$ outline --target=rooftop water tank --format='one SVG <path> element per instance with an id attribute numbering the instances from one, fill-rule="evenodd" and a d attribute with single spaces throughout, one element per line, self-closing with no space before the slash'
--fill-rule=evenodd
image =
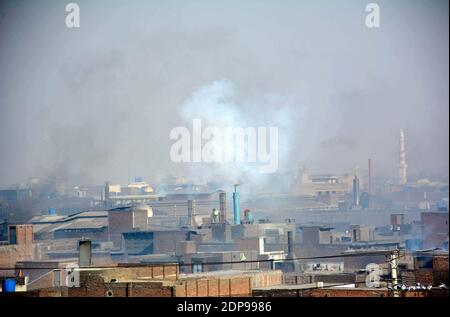
<path id="1" fill-rule="evenodd" d="M 15 292 L 16 284 L 16 283 L 15 279 L 11 278 L 7 278 L 2 281 L 2 292 L 5 293 L 11 293 Z"/>

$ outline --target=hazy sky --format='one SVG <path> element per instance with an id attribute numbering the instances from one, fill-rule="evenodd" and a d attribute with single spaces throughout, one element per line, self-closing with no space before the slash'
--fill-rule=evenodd
<path id="1" fill-rule="evenodd" d="M 351 171 L 356 165 L 365 171 L 369 156 L 374 160 L 375 172 L 397 177 L 399 128 L 405 128 L 407 142 L 407 158 L 411 176 L 425 175 L 447 179 L 449 171 L 449 82 L 448 1 L 377 1 L 381 10 L 380 29 L 370 29 L 365 26 L 365 7 L 370 1 L 121 1 L 76 1 L 81 7 L 81 28 L 69 30 L 65 25 L 65 5 L 70 1 L 0 1 L 0 187 L 25 181 L 30 177 L 58 175 L 72 182 L 101 183 L 105 180 L 125 182 L 138 175 L 152 180 L 169 173 L 182 175 L 192 173 L 192 165 L 171 163 L 169 133 L 173 127 L 190 124 L 183 115 L 183 106 L 196 91 L 223 79 L 232 83 L 238 91 L 231 102 L 245 122 L 263 126 L 273 123 L 278 111 L 288 114 L 280 125 L 281 171 L 293 170 L 305 165 L 316 173 Z"/>

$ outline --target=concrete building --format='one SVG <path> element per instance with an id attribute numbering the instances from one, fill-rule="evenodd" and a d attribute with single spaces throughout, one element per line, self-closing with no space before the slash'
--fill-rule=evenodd
<path id="1" fill-rule="evenodd" d="M 124 232 L 122 235 L 123 241 L 122 245 L 123 247 L 121 251 L 129 255 L 159 254 L 175 254 L 177 250 L 177 246 L 179 242 L 189 241 L 191 235 L 190 230 L 184 229 L 179 229 L 177 230 L 169 230 L 147 231 L 138 231 Z"/>
<path id="2" fill-rule="evenodd" d="M 373 227 L 370 227 L 358 225 L 355 225 L 350 227 L 351 232 L 352 236 L 352 241 L 355 242 L 368 242 L 375 241 L 375 232 Z"/>
<path id="3" fill-rule="evenodd" d="M 352 188 L 352 179 L 347 175 L 321 174 L 311 175 L 307 169 L 302 169 L 299 174 L 298 181 L 299 194 L 307 196 L 315 196 L 327 194 L 331 194 L 336 195 L 338 200 L 342 199 L 347 193 L 351 192 Z"/>
<path id="4" fill-rule="evenodd" d="M 83 237 L 94 239 L 102 239 L 106 240 L 108 237 L 107 227 L 108 229 L 108 211 L 85 211 L 67 215 L 54 215 L 56 214 L 35 216 L 30 219 L 28 223 L 33 224 L 34 228 L 35 240 L 70 239 L 72 238 L 79 239 Z"/>
<path id="5" fill-rule="evenodd" d="M 109 240 L 113 242 L 115 247 L 121 248 L 122 237 L 122 233 L 135 230 L 146 230 L 148 227 L 148 223 L 149 213 L 152 208 L 140 205 L 135 207 L 125 207 L 115 208 L 108 211 L 108 220 Z"/>

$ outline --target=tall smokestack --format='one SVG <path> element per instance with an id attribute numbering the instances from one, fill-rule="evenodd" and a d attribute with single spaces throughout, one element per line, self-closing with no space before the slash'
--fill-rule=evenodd
<path id="1" fill-rule="evenodd" d="M 104 200 L 105 208 L 109 208 L 110 204 L 110 183 L 108 180 L 105 184 L 105 193 Z"/>
<path id="2" fill-rule="evenodd" d="M 293 258 L 293 249 L 294 251 L 293 244 L 293 233 L 292 231 L 288 231 L 287 233 L 288 247 L 288 258 Z"/>
<path id="3" fill-rule="evenodd" d="M 195 221 L 196 209 L 195 200 L 188 200 L 188 225 L 191 226 L 195 226 Z"/>
<path id="4" fill-rule="evenodd" d="M 220 192 L 219 195 L 219 204 L 220 218 L 220 222 L 222 223 L 226 223 L 226 192 Z"/>
<path id="5" fill-rule="evenodd" d="M 407 183 L 407 168 L 408 166 L 406 162 L 405 138 L 405 134 L 403 129 L 400 130 L 399 149 L 399 185 L 403 185 Z"/>
<path id="6" fill-rule="evenodd" d="M 371 158 L 369 158 L 368 161 L 368 186 L 367 190 L 368 194 L 368 200 L 366 208 L 372 208 L 372 199 L 373 179 L 373 163 Z"/>
<path id="7" fill-rule="evenodd" d="M 233 205 L 234 219 L 234 223 L 235 225 L 240 224 L 240 219 L 239 194 L 237 191 L 237 184 L 234 185 L 233 200 Z"/>
<path id="8" fill-rule="evenodd" d="M 288 232 L 287 230 L 287 237 L 288 253 L 286 259 L 287 261 L 284 262 L 283 269 L 284 272 L 294 272 L 299 270 L 299 262 L 295 258 L 294 248 L 294 244 L 293 231 L 289 230 Z"/>
<path id="9" fill-rule="evenodd" d="M 359 180 L 356 174 L 353 180 L 353 205 L 356 207 L 358 207 L 360 203 L 360 195 Z"/>

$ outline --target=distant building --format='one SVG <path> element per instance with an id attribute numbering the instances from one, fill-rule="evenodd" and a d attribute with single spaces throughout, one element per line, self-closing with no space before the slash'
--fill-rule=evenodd
<path id="1" fill-rule="evenodd" d="M 68 216 L 54 214 L 35 216 L 28 222 L 34 225 L 35 240 L 50 240 L 54 239 L 85 238 L 104 240 L 108 239 L 108 211 L 87 211 L 66 215 Z"/>
<path id="2" fill-rule="evenodd" d="M 391 214 L 390 218 L 390 222 L 391 226 L 395 228 L 405 224 L 405 219 L 404 214 Z"/>
<path id="3" fill-rule="evenodd" d="M 347 193 L 351 191 L 351 180 L 348 175 L 320 174 L 311 175 L 307 169 L 303 169 L 298 177 L 298 194 L 306 196 L 330 195 L 335 195 L 337 200 L 342 199 L 345 195 Z"/>
<path id="4" fill-rule="evenodd" d="M 368 242 L 373 241 L 375 240 L 374 235 L 374 228 L 365 226 L 355 225 L 350 228 L 352 235 L 352 241 L 355 242 Z"/>
<path id="5" fill-rule="evenodd" d="M 9 205 L 14 205 L 22 201 L 27 200 L 33 198 L 32 191 L 31 189 L 7 189 L 5 190 L 0 190 L 0 202 L 3 202 Z"/>
<path id="6" fill-rule="evenodd" d="M 421 215 L 423 246 L 425 248 L 448 248 L 449 232 L 449 212 L 422 212 Z"/>
<path id="7" fill-rule="evenodd" d="M 167 254 L 176 253 L 177 249 L 177 242 L 188 241 L 190 237 L 190 231 L 186 229 L 180 229 L 176 230 L 166 230 L 144 231 L 139 231 L 123 232 L 123 242 L 122 244 L 124 253 L 130 255 L 160 254 Z"/>
<path id="8" fill-rule="evenodd" d="M 121 207 L 108 210 L 108 214 L 109 240 L 113 241 L 115 247 L 120 247 L 122 240 L 122 233 L 135 230 L 147 230 L 148 226 L 148 219 L 150 214 L 151 208 L 144 205 L 140 205 L 135 207 Z"/>
<path id="9" fill-rule="evenodd" d="M 361 208 L 366 209 L 370 208 L 370 194 L 367 192 L 362 192 L 360 196 L 360 204 Z"/>

